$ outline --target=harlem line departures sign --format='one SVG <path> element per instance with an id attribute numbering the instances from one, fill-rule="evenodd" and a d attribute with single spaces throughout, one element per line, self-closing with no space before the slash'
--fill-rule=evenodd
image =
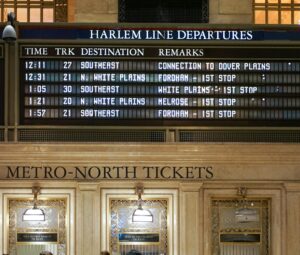
<path id="1" fill-rule="evenodd" d="M 300 118 L 300 49 L 297 45 L 269 44 L 247 44 L 248 41 L 257 38 L 256 34 L 249 31 L 239 34 L 239 42 L 233 46 L 223 38 L 216 44 L 210 44 L 209 40 L 198 45 L 187 40 L 181 40 L 180 43 L 167 45 L 160 40 L 145 40 L 129 43 L 116 42 L 118 34 L 112 33 L 115 38 L 90 38 L 91 42 L 70 40 L 66 43 L 58 44 L 55 40 L 51 42 L 25 43 L 20 44 L 20 116 L 21 124 L 45 124 L 54 123 L 64 125 L 181 125 L 211 125 L 254 126 L 258 125 L 298 126 Z M 142 35 L 136 31 L 126 35 Z M 103 31 L 97 34 L 103 35 Z"/>

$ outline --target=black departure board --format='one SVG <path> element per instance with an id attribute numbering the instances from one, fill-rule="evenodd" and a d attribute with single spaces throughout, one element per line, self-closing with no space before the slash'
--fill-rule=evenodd
<path id="1" fill-rule="evenodd" d="M 0 125 L 3 125 L 4 123 L 4 88 L 5 78 L 4 73 L 5 75 L 4 66 L 4 49 L 3 45 L 0 44 Z"/>
<path id="2" fill-rule="evenodd" d="M 139 45 L 125 44 L 51 45 L 24 44 L 20 46 L 20 124 L 31 125 L 39 124 L 84 125 L 181 125 L 197 126 L 204 125 L 255 126 L 299 126 L 300 116 L 300 48 L 295 46 L 241 45 L 229 45 L 225 43 L 217 45 L 183 45 L 173 46 L 156 44 Z"/>

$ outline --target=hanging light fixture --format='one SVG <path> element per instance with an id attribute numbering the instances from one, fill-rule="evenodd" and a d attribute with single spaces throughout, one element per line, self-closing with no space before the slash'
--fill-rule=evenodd
<path id="1" fill-rule="evenodd" d="M 142 207 L 142 203 L 143 201 L 141 197 L 143 193 L 144 188 L 140 185 L 139 184 L 136 188 L 136 193 L 138 196 L 138 207 L 134 212 L 132 216 L 132 222 L 153 222 L 153 216 L 150 210 L 144 209 Z"/>
<path id="2" fill-rule="evenodd" d="M 45 214 L 43 210 L 37 207 L 37 197 L 39 193 L 40 195 L 40 187 L 33 187 L 32 190 L 32 192 L 34 196 L 34 203 L 33 208 L 28 209 L 24 212 L 23 217 L 23 221 L 45 221 Z"/>
<path id="3" fill-rule="evenodd" d="M 2 33 L 2 39 L 8 43 L 13 42 L 17 39 L 17 37 L 15 29 L 15 14 L 12 12 L 11 12 L 7 14 L 7 24 L 4 29 Z"/>
<path id="4" fill-rule="evenodd" d="M 241 204 L 240 208 L 236 209 L 235 214 L 235 216 L 236 222 L 241 223 L 258 222 L 259 220 L 259 216 L 258 212 L 254 208 L 250 208 L 248 207 L 246 198 L 247 192 L 247 188 L 243 187 L 239 187 L 237 191 L 237 195 L 242 197 L 241 201 L 240 199 Z M 253 206 L 253 204 L 250 205 Z"/>

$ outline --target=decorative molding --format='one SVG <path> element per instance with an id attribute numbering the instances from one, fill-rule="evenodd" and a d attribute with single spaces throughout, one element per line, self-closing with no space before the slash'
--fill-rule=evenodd
<path id="1" fill-rule="evenodd" d="M 287 192 L 300 192 L 300 182 L 296 182 L 298 183 L 284 183 L 284 186 Z"/>
<path id="2" fill-rule="evenodd" d="M 183 192 L 199 192 L 203 187 L 203 183 L 181 183 L 180 186 L 180 190 Z"/>
<path id="3" fill-rule="evenodd" d="M 187 162 L 191 164 L 195 162 L 206 162 L 239 164 L 240 163 L 263 164 L 270 163 L 275 164 L 279 163 L 286 164 L 300 164 L 300 144 L 239 144 L 183 144 L 173 143 L 171 144 L 161 144 L 157 145 L 153 144 L 99 144 L 95 145 L 77 144 L 65 144 L 61 145 L 57 144 L 43 144 L 37 145 L 33 144 L 29 145 L 17 144 L 0 144 L 0 165 L 5 166 L 9 164 L 15 164 L 42 163 L 46 165 L 53 163 L 73 166 L 80 163 L 90 164 L 100 163 L 111 164 L 135 162 L 142 164 L 151 163 L 155 160 L 156 164 L 168 162 L 177 163 Z"/>
<path id="4" fill-rule="evenodd" d="M 58 235 L 57 246 L 58 254 L 67 254 L 67 237 L 66 235 L 68 231 L 66 226 L 67 210 L 66 199 L 60 199 L 38 200 L 37 204 L 38 208 L 42 208 L 48 216 L 48 221 L 46 221 L 41 224 L 33 224 L 31 227 L 31 223 L 18 222 L 18 215 L 20 209 L 24 210 L 32 207 L 33 202 L 32 200 L 16 199 L 10 199 L 9 202 L 9 254 L 16 254 L 17 250 L 18 242 L 16 238 L 18 233 L 30 233 L 34 230 L 35 232 L 44 233 L 55 233 Z M 57 211 L 53 211 L 53 207 L 57 209 Z M 55 217 L 54 213 L 57 213 L 56 217 Z"/>
<path id="5" fill-rule="evenodd" d="M 86 183 L 84 184 L 79 184 L 78 186 L 80 191 L 97 191 L 98 187 L 98 184 L 92 184 L 94 183 L 88 184 L 90 183 Z"/>

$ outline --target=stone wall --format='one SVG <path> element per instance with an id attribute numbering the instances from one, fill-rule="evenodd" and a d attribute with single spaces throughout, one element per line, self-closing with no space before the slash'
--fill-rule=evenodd
<path id="1" fill-rule="evenodd" d="M 117 23 L 118 21 L 118 1 L 116 0 L 90 0 L 86 1 L 82 0 L 74 0 L 74 22 L 105 23 Z"/>
<path id="2" fill-rule="evenodd" d="M 107 223 L 109 218 L 109 200 L 114 197 L 135 198 L 134 188 L 138 183 L 142 183 L 145 189 L 145 195 L 154 198 L 169 198 L 170 233 L 169 254 L 176 255 L 212 255 L 211 249 L 212 245 L 211 235 L 212 219 L 211 200 L 217 198 L 235 198 L 239 187 L 247 188 L 247 197 L 267 199 L 271 200 L 270 207 L 270 255 L 295 255 L 300 253 L 299 245 L 300 233 L 299 229 L 300 217 L 300 148 L 299 144 L 179 144 L 175 143 L 163 144 L 116 144 L 0 144 L 0 212 L 3 219 L 0 223 L 0 253 L 8 253 L 8 232 L 5 227 L 9 221 L 7 209 L 9 199 L 18 198 L 32 198 L 31 187 L 37 185 L 41 187 L 41 198 L 53 197 L 57 198 L 66 197 L 69 205 L 70 229 L 69 245 L 70 255 L 99 255 L 101 250 L 109 249 L 109 239 L 110 227 Z M 175 179 L 166 171 L 158 178 L 146 178 L 142 179 L 134 178 L 113 178 L 108 169 L 111 166 L 119 166 L 120 170 L 126 165 L 143 166 L 181 166 L 182 171 L 186 172 L 185 176 L 190 178 L 181 178 L 182 172 L 177 168 Z M 90 180 L 66 179 L 55 170 L 49 170 L 53 165 L 67 169 L 66 175 L 76 166 L 105 167 L 107 176 L 100 180 L 96 179 Z M 212 166 L 213 178 L 192 178 L 192 166 L 204 166 Z M 40 179 L 30 174 L 32 169 L 40 171 L 47 168 L 47 173 L 45 178 Z M 13 170 L 8 174 L 9 167 Z"/>
<path id="3" fill-rule="evenodd" d="M 70 0 L 69 19 L 72 22 L 107 23 L 118 23 L 118 0 Z M 215 24 L 252 24 L 252 0 L 210 0 L 209 5 L 209 17 L 210 23 Z"/>
<path id="4" fill-rule="evenodd" d="M 251 24 L 252 22 L 252 0 L 210 0 L 209 7 L 209 19 L 210 23 L 215 24 Z"/>

